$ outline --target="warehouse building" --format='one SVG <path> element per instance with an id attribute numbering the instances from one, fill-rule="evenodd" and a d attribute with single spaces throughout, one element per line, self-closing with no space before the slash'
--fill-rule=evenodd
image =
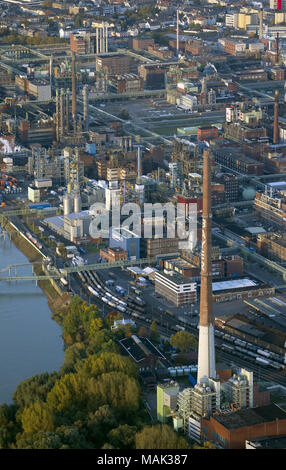
<path id="1" fill-rule="evenodd" d="M 213 300 L 216 302 L 221 302 L 253 298 L 265 296 L 272 296 L 275 292 L 275 288 L 267 284 L 262 283 L 256 279 L 251 279 L 248 277 L 243 277 L 241 278 L 233 279 L 225 281 L 213 282 Z"/>

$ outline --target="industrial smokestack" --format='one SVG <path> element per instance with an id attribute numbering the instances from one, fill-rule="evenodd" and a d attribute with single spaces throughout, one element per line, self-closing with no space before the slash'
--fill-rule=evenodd
<path id="1" fill-rule="evenodd" d="M 278 64 L 279 62 L 279 34 L 277 31 L 276 42 L 276 50 L 275 63 Z"/>
<path id="2" fill-rule="evenodd" d="M 66 90 L 65 101 L 65 127 L 67 134 L 69 131 L 69 102 L 70 96 L 69 89 Z"/>
<path id="3" fill-rule="evenodd" d="M 204 152 L 203 171 L 203 203 L 202 228 L 201 272 L 200 307 L 199 342 L 198 365 L 197 384 L 208 382 L 208 378 L 216 379 L 215 357 L 214 334 L 213 308 L 212 293 L 212 253 L 211 230 L 211 221 L 212 217 L 211 206 L 211 183 L 210 160 L 210 153 L 208 149 Z"/>
<path id="4" fill-rule="evenodd" d="M 72 52 L 72 117 L 74 121 L 76 118 L 76 61 L 75 54 L 76 53 Z"/>
<path id="5" fill-rule="evenodd" d="M 88 85 L 84 85 L 83 90 L 83 111 L 84 125 L 84 129 L 87 133 L 89 126 L 89 92 Z"/>
<path id="6" fill-rule="evenodd" d="M 278 117 L 279 99 L 279 91 L 277 90 L 275 90 L 274 112 L 273 134 L 273 144 L 278 144 L 279 140 L 279 132 Z"/>
<path id="7" fill-rule="evenodd" d="M 262 40 L 263 38 L 263 8 L 261 8 L 259 14 L 259 39 Z"/>
<path id="8" fill-rule="evenodd" d="M 56 140 L 59 141 L 60 139 L 60 134 L 59 130 L 60 126 L 60 106 L 59 91 L 60 90 L 56 89 L 56 113 L 55 117 L 56 125 Z"/>
<path id="9" fill-rule="evenodd" d="M 177 10 L 177 21 L 176 38 L 176 42 L 177 58 L 179 55 L 179 10 Z"/>
<path id="10" fill-rule="evenodd" d="M 141 149 L 139 145 L 138 150 L 138 154 L 137 169 L 137 173 L 139 179 L 141 176 Z"/>
<path id="11" fill-rule="evenodd" d="M 61 89 L 60 98 L 60 131 L 59 129 L 60 136 L 61 138 L 64 134 L 64 122 L 65 114 L 64 109 L 65 103 L 64 98 L 64 89 Z"/>
<path id="12" fill-rule="evenodd" d="M 53 84 L 53 55 L 51 55 L 50 57 L 49 68 L 50 82 L 51 88 Z"/>

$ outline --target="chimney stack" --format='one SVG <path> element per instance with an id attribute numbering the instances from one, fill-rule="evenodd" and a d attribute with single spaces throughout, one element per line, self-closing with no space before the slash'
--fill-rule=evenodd
<path id="1" fill-rule="evenodd" d="M 72 52 L 72 117 L 74 121 L 76 118 L 76 69 L 75 54 L 76 53 Z"/>
<path id="2" fill-rule="evenodd" d="M 204 151 L 203 170 L 203 203 L 202 228 L 201 272 L 200 307 L 199 341 L 198 362 L 198 370 L 197 383 L 207 383 L 209 378 L 216 378 L 215 356 L 214 333 L 213 308 L 212 291 L 212 252 L 211 229 L 211 221 L 212 217 L 211 206 L 211 187 L 210 150 Z"/>
<path id="3" fill-rule="evenodd" d="M 277 90 L 275 90 L 274 112 L 273 134 L 273 144 L 278 144 L 279 140 L 279 129 L 278 120 L 279 96 L 279 91 Z"/>
<path id="4" fill-rule="evenodd" d="M 277 66 L 279 62 L 279 34 L 277 31 L 276 42 L 276 51 L 275 62 Z"/>
<path id="5" fill-rule="evenodd" d="M 259 39 L 262 40 L 263 38 L 263 8 L 260 9 L 259 18 Z"/>
<path id="6" fill-rule="evenodd" d="M 88 85 L 84 85 L 83 90 L 83 110 L 84 126 L 84 130 L 87 131 L 88 131 L 89 127 L 89 92 Z"/>

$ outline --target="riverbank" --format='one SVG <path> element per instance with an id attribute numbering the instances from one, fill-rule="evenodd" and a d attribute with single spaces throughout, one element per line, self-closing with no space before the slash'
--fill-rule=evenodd
<path id="1" fill-rule="evenodd" d="M 41 289 L 47 298 L 49 307 L 52 313 L 52 318 L 59 323 L 58 319 L 59 313 L 66 309 L 69 304 L 71 300 L 70 295 L 64 292 L 60 293 L 53 286 L 51 280 L 41 280 L 43 281 L 38 281 L 38 285 Z M 33 248 L 33 247 L 19 232 L 15 232 L 14 228 L 11 226 L 9 220 L 5 225 L 5 229 L 9 235 L 12 242 L 15 246 L 20 251 L 24 254 L 31 263 L 41 263 L 43 259 L 39 252 Z M 44 275 L 46 274 L 43 270 L 40 264 L 34 266 L 34 272 L 38 275 Z"/>
<path id="2" fill-rule="evenodd" d="M 52 316 L 51 307 L 58 307 L 50 298 L 51 290 L 49 294 L 37 285 L 35 281 L 2 281 L 0 287 L 0 403 L 12 404 L 14 392 L 20 383 L 38 374 L 51 373 L 59 370 L 64 362 L 65 348 L 60 322 L 55 321 Z M 18 268 L 18 274 L 25 276 L 31 274 L 31 266 L 27 258 L 29 247 L 24 250 L 21 238 L 15 243 L 9 240 L 7 235 L 0 238 L 0 249 L 1 269 L 11 265 L 23 265 Z M 31 251 L 29 258 L 35 258 Z M 0 274 L 3 276 L 9 272 Z"/>

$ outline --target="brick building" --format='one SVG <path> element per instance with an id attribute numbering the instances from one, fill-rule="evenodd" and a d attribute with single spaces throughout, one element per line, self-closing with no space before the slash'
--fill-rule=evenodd
<path id="1" fill-rule="evenodd" d="M 109 262 L 113 262 L 117 261 L 126 260 L 128 259 L 128 251 L 124 250 L 119 247 L 115 247 L 113 248 L 101 249 L 100 251 L 100 255 L 102 259 L 106 259 Z"/>
<path id="2" fill-rule="evenodd" d="M 286 261 L 286 237 L 281 237 L 274 233 L 263 233 L 257 235 L 257 246 L 260 252 L 265 256 L 270 259 L 278 261 Z"/>
<path id="3" fill-rule="evenodd" d="M 214 126 L 202 126 L 197 128 L 197 140 L 200 141 L 206 141 L 218 138 L 219 134 L 218 128 Z"/>
<path id="4" fill-rule="evenodd" d="M 264 174 L 264 164 L 255 160 L 244 154 L 241 154 L 241 150 L 236 147 L 229 147 L 219 148 L 217 147 L 213 152 L 215 158 L 215 162 L 221 164 L 228 169 L 237 171 L 240 173 L 251 175 L 255 175 L 259 176 Z"/>
<path id="5" fill-rule="evenodd" d="M 126 93 L 130 93 L 144 90 L 144 82 L 143 78 L 138 76 L 138 75 L 132 73 L 132 74 L 117 75 L 117 76 L 112 79 L 112 85 L 115 90 L 117 94 Z"/>
<path id="6" fill-rule="evenodd" d="M 154 39 L 150 38 L 132 38 L 129 40 L 129 44 L 132 49 L 137 50 L 137 49 L 146 50 L 149 48 L 147 47 L 154 47 L 155 43 Z"/>
<path id="7" fill-rule="evenodd" d="M 131 69 L 132 58 L 126 55 L 122 54 L 115 54 L 113 55 L 100 55 L 96 57 L 96 70 L 99 71 L 106 69 L 109 74 L 115 75 L 119 75 L 123 74 L 130 73 Z"/>
<path id="8" fill-rule="evenodd" d="M 286 411 L 274 404 L 271 405 L 249 409 L 243 409 L 229 413 L 212 416 L 208 419 L 202 419 L 202 429 L 203 439 L 210 441 L 225 449 L 245 449 L 245 441 L 261 437 L 281 436 L 286 434 Z"/>

